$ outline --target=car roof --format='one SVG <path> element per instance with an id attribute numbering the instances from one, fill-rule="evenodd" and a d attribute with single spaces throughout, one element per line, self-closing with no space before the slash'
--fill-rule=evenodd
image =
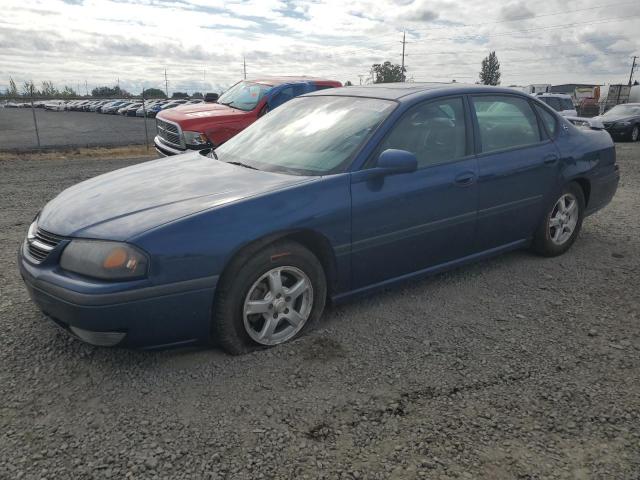
<path id="1" fill-rule="evenodd" d="M 508 88 L 473 84 L 425 82 L 423 83 L 386 83 L 357 86 L 352 86 L 319 91 L 307 94 L 304 96 L 312 96 L 335 95 L 374 98 L 393 100 L 399 100 L 405 97 L 410 97 L 418 96 L 422 97 L 433 96 L 433 97 L 452 94 L 479 93 L 515 93 L 525 97 L 527 95 L 518 90 Z"/>
<path id="2" fill-rule="evenodd" d="M 255 83 L 263 84 L 273 86 L 288 83 L 314 82 L 329 83 L 339 83 L 339 82 L 332 80 L 321 78 L 305 76 L 277 76 L 273 77 L 263 77 L 256 79 L 248 79 L 247 81 Z"/>
<path id="3" fill-rule="evenodd" d="M 544 92 L 544 93 L 535 94 L 534 96 L 539 97 L 552 97 L 567 98 L 571 98 L 571 95 L 563 93 Z"/>

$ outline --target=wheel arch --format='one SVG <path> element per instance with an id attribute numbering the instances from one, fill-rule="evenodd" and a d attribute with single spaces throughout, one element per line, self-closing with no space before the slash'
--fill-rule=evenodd
<path id="1" fill-rule="evenodd" d="M 591 191 L 591 182 L 587 178 L 583 177 L 579 177 L 571 180 L 573 182 L 577 184 L 582 190 L 584 197 L 585 203 L 585 207 L 589 206 L 589 202 Z"/>
<path id="2" fill-rule="evenodd" d="M 220 276 L 219 282 L 224 282 L 230 271 L 241 266 L 250 257 L 268 246 L 280 241 L 288 240 L 296 242 L 308 249 L 320 262 L 323 268 L 327 282 L 327 296 L 330 298 L 336 283 L 337 272 L 336 257 L 335 252 L 328 239 L 322 234 L 314 230 L 308 229 L 296 229 L 272 233 L 251 241 L 239 247 L 233 252 L 225 263 Z"/>

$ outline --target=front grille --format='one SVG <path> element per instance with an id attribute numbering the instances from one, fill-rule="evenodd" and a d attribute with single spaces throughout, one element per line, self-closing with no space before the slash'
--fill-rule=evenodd
<path id="1" fill-rule="evenodd" d="M 158 136 L 162 139 L 167 143 L 174 146 L 179 148 L 184 149 L 182 142 L 180 127 L 176 124 L 175 124 L 156 118 L 156 124 Z"/>
<path id="2" fill-rule="evenodd" d="M 29 255 L 35 262 L 39 263 L 45 260 L 53 249 L 65 238 L 38 228 L 33 239 L 27 239 L 27 248 Z"/>

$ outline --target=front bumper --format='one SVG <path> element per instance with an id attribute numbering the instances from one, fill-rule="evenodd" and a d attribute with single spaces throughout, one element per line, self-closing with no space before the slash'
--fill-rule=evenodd
<path id="1" fill-rule="evenodd" d="M 168 156 L 177 155 L 189 152 L 200 151 L 210 149 L 212 145 L 201 145 L 196 148 L 192 148 L 188 147 L 184 150 L 173 147 L 175 146 L 170 146 L 163 142 L 161 138 L 157 134 L 154 138 L 154 145 L 157 152 L 162 156 Z"/>
<path id="2" fill-rule="evenodd" d="M 214 276 L 179 282 L 111 292 L 113 284 L 82 282 L 78 290 L 68 289 L 67 280 L 56 266 L 35 265 L 28 260 L 21 249 L 19 265 L 21 275 L 31 298 L 43 313 L 68 332 L 86 342 L 101 346 L 119 346 L 137 348 L 158 348 L 207 342 L 209 338 L 212 304 L 218 277 Z"/>

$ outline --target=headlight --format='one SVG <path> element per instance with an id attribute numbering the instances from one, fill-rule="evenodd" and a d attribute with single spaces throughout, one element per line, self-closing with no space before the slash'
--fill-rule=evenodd
<path id="1" fill-rule="evenodd" d="M 27 238 L 29 241 L 34 240 L 37 229 L 37 222 L 38 218 L 36 217 L 29 227 L 27 234 Z"/>
<path id="2" fill-rule="evenodd" d="M 87 240 L 74 240 L 64 249 L 59 266 L 65 270 L 96 278 L 109 280 L 132 279 L 144 277 L 147 273 L 148 263 L 148 258 L 142 251 L 128 244 L 119 242 Z"/>
<path id="3" fill-rule="evenodd" d="M 206 145 L 209 143 L 207 138 L 205 134 L 200 132 L 190 131 L 184 131 L 183 133 L 186 145 L 199 146 Z"/>

